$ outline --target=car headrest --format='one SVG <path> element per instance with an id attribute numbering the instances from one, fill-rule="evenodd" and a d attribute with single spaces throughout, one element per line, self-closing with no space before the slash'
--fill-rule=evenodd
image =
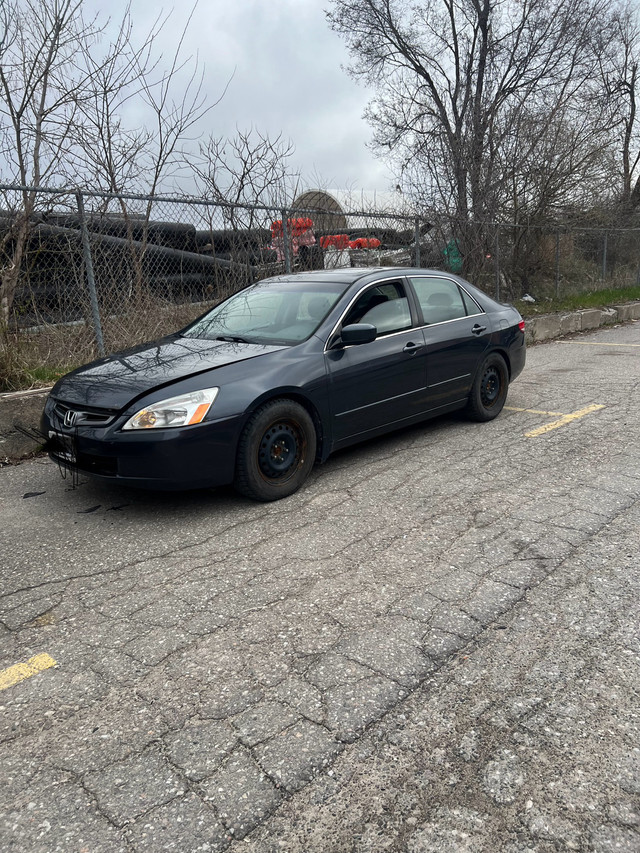
<path id="1" fill-rule="evenodd" d="M 443 292 L 435 292 L 428 297 L 427 304 L 435 306 L 448 306 L 452 305 L 453 300 L 449 293 Z"/>

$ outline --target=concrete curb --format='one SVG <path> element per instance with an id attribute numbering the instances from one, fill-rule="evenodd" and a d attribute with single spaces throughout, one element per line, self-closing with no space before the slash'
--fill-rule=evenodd
<path id="1" fill-rule="evenodd" d="M 640 319 L 640 301 L 613 306 L 603 309 L 585 309 L 567 313 L 548 314 L 527 318 L 525 330 L 527 344 L 537 343 L 570 334 L 594 329 L 604 326 L 626 321 Z"/>
<path id="2" fill-rule="evenodd" d="M 37 429 L 46 397 L 51 387 L 32 390 L 5 394 L 0 394 L 0 466 L 29 456 L 39 449 L 39 444 L 34 440 L 30 439 L 17 430 L 15 424 L 19 424 L 28 429 Z"/>
<path id="3" fill-rule="evenodd" d="M 19 391 L 14 394 L 0 394 L 0 466 L 5 465 L 12 461 L 22 459 L 38 451 L 40 445 L 17 430 L 15 424 L 20 424 L 28 429 L 37 429 L 43 406 L 50 388 L 38 388 L 31 391 Z"/>
<path id="4" fill-rule="evenodd" d="M 0 466 L 24 458 L 38 451 L 39 445 L 16 429 L 16 423 L 33 430 L 37 429 L 43 406 L 50 387 L 5 394 L 0 394 Z M 568 313 L 548 314 L 527 318 L 525 330 L 527 345 L 538 343 L 571 334 L 621 322 L 640 319 L 640 302 L 632 302 L 601 309 L 586 309 Z"/>

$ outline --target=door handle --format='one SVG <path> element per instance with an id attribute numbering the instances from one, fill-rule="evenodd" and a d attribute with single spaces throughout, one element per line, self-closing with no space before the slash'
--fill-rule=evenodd
<path id="1" fill-rule="evenodd" d="M 482 326 L 478 324 L 475 324 L 471 330 L 473 334 L 478 335 L 486 331 L 487 327 L 486 326 Z"/>
<path id="2" fill-rule="evenodd" d="M 403 347 L 403 352 L 408 353 L 414 354 L 418 350 L 420 349 L 422 345 L 413 342 L 409 342 Z"/>

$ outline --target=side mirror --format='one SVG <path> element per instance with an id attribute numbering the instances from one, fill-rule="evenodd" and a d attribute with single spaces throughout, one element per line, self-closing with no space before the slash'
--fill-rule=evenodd
<path id="1" fill-rule="evenodd" d="M 377 327 L 368 323 L 359 323 L 345 326 L 341 329 L 340 336 L 340 343 L 345 346 L 348 345 L 356 345 L 368 343 L 374 341 L 377 336 Z"/>

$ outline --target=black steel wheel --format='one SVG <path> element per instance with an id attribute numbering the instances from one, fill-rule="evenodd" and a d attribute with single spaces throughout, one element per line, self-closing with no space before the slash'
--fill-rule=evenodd
<path id="1" fill-rule="evenodd" d="M 504 359 L 499 353 L 491 353 L 482 363 L 475 377 L 466 409 L 466 414 L 473 420 L 482 422 L 491 420 L 501 412 L 507 397 L 509 381 L 509 373 Z"/>
<path id="2" fill-rule="evenodd" d="M 290 495 L 304 483 L 314 463 L 316 451 L 316 434 L 312 418 L 304 407 L 295 401 L 284 399 L 276 399 L 266 403 L 254 412 L 245 426 L 239 442 L 234 486 L 241 494 L 259 501 L 273 501 Z"/>

